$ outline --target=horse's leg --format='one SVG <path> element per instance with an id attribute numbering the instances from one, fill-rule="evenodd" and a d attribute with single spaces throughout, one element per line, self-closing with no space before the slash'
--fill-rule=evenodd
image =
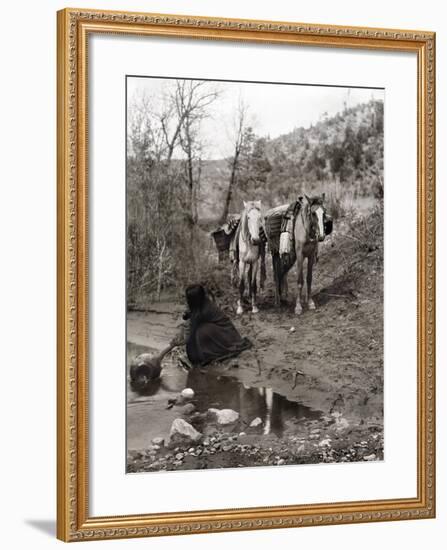
<path id="1" fill-rule="evenodd" d="M 252 282 L 253 264 L 249 262 L 247 269 L 246 277 L 246 281 L 248 285 L 248 300 L 251 301 L 252 297 Z"/>
<path id="2" fill-rule="evenodd" d="M 281 296 L 284 297 L 284 298 L 287 303 L 288 297 L 288 284 L 287 273 L 285 273 L 283 277 L 282 282 Z"/>
<path id="3" fill-rule="evenodd" d="M 261 261 L 260 270 L 260 289 L 263 291 L 265 287 L 266 274 L 266 270 L 265 257 L 266 252 L 265 248 L 265 244 L 264 243 L 260 245 L 260 263 Z"/>
<path id="4" fill-rule="evenodd" d="M 272 257 L 273 269 L 275 288 L 275 306 L 278 307 L 280 306 L 280 298 L 281 278 L 280 276 L 281 272 L 280 259 L 279 254 L 272 253 Z"/>
<path id="5" fill-rule="evenodd" d="M 302 312 L 302 307 L 301 302 L 303 283 L 304 282 L 303 277 L 303 256 L 302 249 L 299 249 L 296 251 L 297 261 L 298 289 L 297 294 L 295 312 L 296 315 L 300 315 Z"/>
<path id="6" fill-rule="evenodd" d="M 257 314 L 259 310 L 256 304 L 257 292 L 257 277 L 258 265 L 258 261 L 257 261 L 252 265 L 251 280 L 251 284 L 250 282 L 251 290 L 251 296 L 252 312 Z"/>
<path id="7" fill-rule="evenodd" d="M 244 292 L 245 288 L 245 269 L 246 265 L 243 261 L 239 261 L 239 275 L 240 279 L 239 284 L 239 294 L 240 296 L 237 305 L 237 315 L 241 315 L 243 313 L 242 302 Z"/>
<path id="8" fill-rule="evenodd" d="M 230 279 L 230 283 L 233 288 L 235 285 L 236 276 L 237 272 L 237 265 L 236 261 L 233 260 L 231 263 Z"/>
<path id="9" fill-rule="evenodd" d="M 313 267 L 315 259 L 315 255 L 313 253 L 312 255 L 308 257 L 307 268 L 307 301 L 309 310 L 315 310 L 316 308 L 315 304 L 312 298 L 311 287 L 312 289 L 312 281 Z"/>

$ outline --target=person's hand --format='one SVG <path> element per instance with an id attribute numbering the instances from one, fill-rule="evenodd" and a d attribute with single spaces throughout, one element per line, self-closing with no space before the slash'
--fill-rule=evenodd
<path id="1" fill-rule="evenodd" d="M 188 310 L 183 313 L 182 318 L 184 320 L 188 320 L 190 318 L 191 314 L 189 310 Z"/>

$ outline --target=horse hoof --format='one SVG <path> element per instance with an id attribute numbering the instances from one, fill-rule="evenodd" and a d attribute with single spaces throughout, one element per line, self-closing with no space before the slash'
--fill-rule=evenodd
<path id="1" fill-rule="evenodd" d="M 313 301 L 309 301 L 308 306 L 309 310 L 315 310 L 316 308 L 315 303 Z"/>
<path id="2" fill-rule="evenodd" d="M 253 307 L 252 309 L 252 313 L 256 314 L 257 312 L 258 314 L 259 310 L 257 307 Z"/>
<path id="3" fill-rule="evenodd" d="M 237 309 L 236 314 L 238 315 L 242 315 L 243 311 L 242 307 L 239 306 Z"/>
<path id="4" fill-rule="evenodd" d="M 301 315 L 302 313 L 302 309 L 301 307 L 299 308 L 295 308 L 295 314 L 297 315 Z"/>

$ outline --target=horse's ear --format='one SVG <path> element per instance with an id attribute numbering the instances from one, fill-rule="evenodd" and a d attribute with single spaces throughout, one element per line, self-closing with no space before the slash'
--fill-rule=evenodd
<path id="1" fill-rule="evenodd" d="M 261 209 L 262 201 L 260 200 L 256 200 L 254 203 L 255 207 L 259 209 L 259 210 Z"/>
<path id="2" fill-rule="evenodd" d="M 311 201 L 310 197 L 306 194 L 304 194 L 304 196 L 306 200 L 310 205 Z"/>
<path id="3" fill-rule="evenodd" d="M 243 202 L 244 209 L 247 209 L 247 203 L 248 202 L 244 201 Z"/>

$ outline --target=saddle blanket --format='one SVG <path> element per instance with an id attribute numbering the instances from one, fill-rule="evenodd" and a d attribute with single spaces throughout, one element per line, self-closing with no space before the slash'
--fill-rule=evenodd
<path id="1" fill-rule="evenodd" d="M 240 214 L 229 214 L 226 222 L 213 232 L 211 234 L 214 239 L 217 249 L 221 252 L 229 250 L 236 245 L 235 240 L 237 230 L 240 222 L 241 216 Z M 263 227 L 261 225 L 260 232 L 260 238 L 262 243 L 267 243 L 267 237 Z"/>
<path id="2" fill-rule="evenodd" d="M 296 201 L 273 208 L 266 212 L 265 217 L 265 227 L 268 244 L 271 251 L 281 253 L 288 253 L 292 244 L 293 236 L 293 225 L 297 214 L 301 206 L 301 198 Z"/>

